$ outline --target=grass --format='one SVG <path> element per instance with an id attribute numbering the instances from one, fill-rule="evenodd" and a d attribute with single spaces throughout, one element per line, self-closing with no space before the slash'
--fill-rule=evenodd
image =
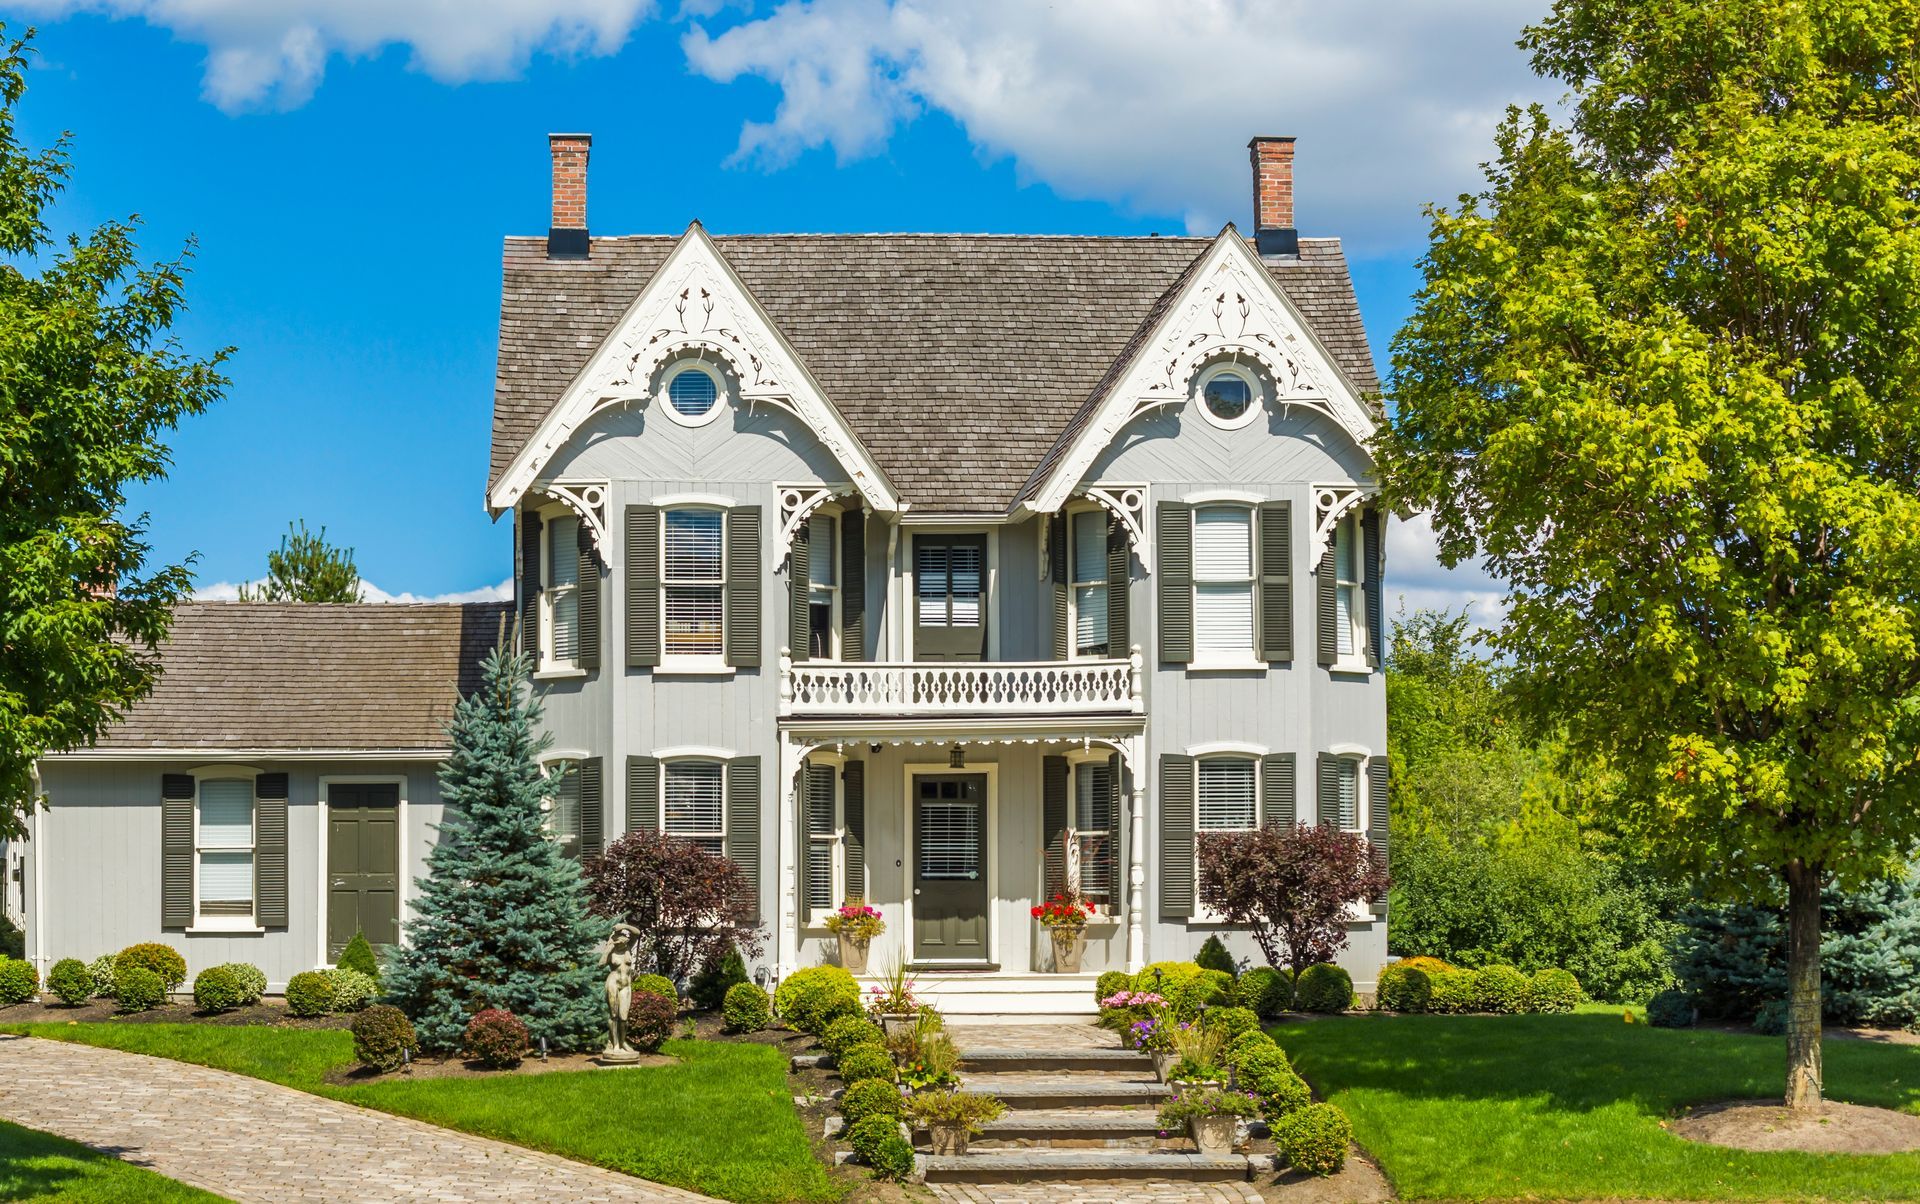
<path id="1" fill-rule="evenodd" d="M 1661 1122 L 1688 1105 L 1726 1099 L 1778 1097 L 1784 1087 L 1784 1039 L 1695 1030 L 1664 1030 L 1623 1022 L 1619 1007 L 1568 1015 L 1507 1017 L 1357 1016 L 1289 1025 L 1273 1031 L 1318 1093 L 1349 1112 L 1357 1136 L 1406 1198 L 1483 1199 L 1920 1200 L 1920 1153 L 1880 1156 L 1742 1152 L 1685 1141 L 1665 1131 Z M 1825 1044 L 1826 1091 L 1835 1100 L 1920 1112 L 1920 1047 L 1833 1039 Z"/>
<path id="2" fill-rule="evenodd" d="M 65 1204 L 221 1204 L 221 1197 L 193 1188 L 86 1146 L 59 1137 L 0 1121 L 0 1199 L 15 1201 L 59 1201 Z"/>
<path id="3" fill-rule="evenodd" d="M 4 1030 L 166 1057 L 244 1074 L 321 1095 L 548 1152 L 745 1204 L 837 1200 L 841 1194 L 813 1154 L 803 1125 L 792 1104 L 783 1055 L 770 1046 L 700 1041 L 671 1041 L 664 1051 L 682 1059 L 680 1065 L 473 1079 L 410 1079 L 397 1076 L 368 1083 L 328 1084 L 328 1072 L 355 1063 L 348 1032 L 186 1024 L 21 1024 Z"/>

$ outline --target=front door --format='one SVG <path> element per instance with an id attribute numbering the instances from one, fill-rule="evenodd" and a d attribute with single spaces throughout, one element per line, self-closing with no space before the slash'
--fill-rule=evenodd
<path id="1" fill-rule="evenodd" d="M 357 932 L 363 932 L 374 946 L 398 944 L 398 888 L 399 874 L 398 785 L 394 783 L 332 783 L 328 789 L 328 959 L 332 962 Z"/>
<path id="2" fill-rule="evenodd" d="M 985 856 L 988 820 L 986 777 L 980 774 L 920 775 L 914 778 L 913 936 L 915 960 L 946 962 L 986 962 L 988 958 L 988 887 Z"/>
<path id="3" fill-rule="evenodd" d="M 926 661 L 984 661 L 986 646 L 986 536 L 976 535 L 918 535 L 914 536 L 915 606 L 914 659 Z"/>

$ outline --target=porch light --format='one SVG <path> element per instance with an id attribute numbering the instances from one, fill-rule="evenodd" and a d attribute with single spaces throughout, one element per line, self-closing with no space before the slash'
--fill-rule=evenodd
<path id="1" fill-rule="evenodd" d="M 956 744 L 951 746 L 949 762 L 950 769 L 965 769 L 965 754 L 963 745 Z"/>

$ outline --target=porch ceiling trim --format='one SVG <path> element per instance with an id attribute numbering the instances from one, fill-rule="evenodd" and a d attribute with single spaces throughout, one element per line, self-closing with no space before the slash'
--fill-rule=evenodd
<path id="1" fill-rule="evenodd" d="M 1076 718 L 1053 715 L 1024 718 L 962 717 L 897 719 L 848 717 L 814 719 L 794 718 L 782 720 L 780 729 L 790 737 L 817 745 L 836 742 L 923 746 L 954 743 L 979 744 L 1045 744 L 1076 743 L 1085 739 L 1107 741 L 1137 736 L 1144 731 L 1144 715 Z"/>

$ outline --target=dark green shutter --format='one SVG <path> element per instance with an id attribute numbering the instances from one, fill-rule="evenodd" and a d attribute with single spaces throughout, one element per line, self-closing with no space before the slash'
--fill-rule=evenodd
<path id="1" fill-rule="evenodd" d="M 1123 892 L 1122 865 L 1120 855 L 1122 820 L 1124 809 L 1123 765 L 1119 754 L 1115 753 L 1109 759 L 1110 792 L 1108 826 L 1108 854 L 1109 880 L 1107 884 L 1109 903 L 1109 914 L 1120 915 Z"/>
<path id="2" fill-rule="evenodd" d="M 598 670 L 601 664 L 601 621 L 603 585 L 599 557 L 595 554 L 589 525 L 582 521 L 577 528 L 578 655 L 580 668 L 588 670 Z"/>
<path id="3" fill-rule="evenodd" d="M 658 507 L 635 505 L 625 509 L 625 622 L 626 662 L 629 667 L 649 667 L 659 665 L 661 658 L 660 586 L 661 514 Z"/>
<path id="4" fill-rule="evenodd" d="M 286 927 L 288 923 L 288 813 L 289 778 L 287 773 L 265 773 L 255 777 L 255 921 L 262 928 Z"/>
<path id="5" fill-rule="evenodd" d="M 840 520 L 841 657 L 843 661 L 856 662 L 865 660 L 865 579 L 866 559 L 865 536 L 866 517 L 864 510 L 856 505 L 845 510 Z"/>
<path id="6" fill-rule="evenodd" d="M 194 838 L 194 806 L 196 783 L 191 775 L 165 774 L 161 778 L 162 822 L 162 928 L 185 928 L 191 925 L 193 916 Z"/>
<path id="7" fill-rule="evenodd" d="M 1195 817 L 1196 769 L 1194 757 L 1167 754 L 1160 757 L 1160 904 L 1163 919 L 1189 919 L 1195 912 Z"/>
<path id="8" fill-rule="evenodd" d="M 603 759 L 598 757 L 584 759 L 579 765 L 580 849 L 582 857 L 598 857 L 604 852 L 605 843 Z"/>
<path id="9" fill-rule="evenodd" d="M 626 832 L 658 832 L 661 826 L 660 762 L 653 757 L 631 756 L 627 758 L 626 795 Z"/>
<path id="10" fill-rule="evenodd" d="M 1339 758 L 1327 753 L 1320 753 L 1317 759 L 1316 823 L 1338 827 L 1339 819 Z"/>
<path id="11" fill-rule="evenodd" d="M 761 766 L 759 757 L 739 757 L 726 763 L 726 826 L 728 855 L 738 868 L 743 879 L 742 894 L 736 901 L 737 912 L 746 923 L 759 923 L 760 872 L 761 866 Z"/>
<path id="12" fill-rule="evenodd" d="M 1378 507 L 1369 507 L 1362 516 L 1364 563 L 1364 592 L 1368 637 L 1367 662 L 1371 668 L 1380 668 L 1384 648 L 1382 575 L 1383 569 L 1382 521 Z"/>
<path id="13" fill-rule="evenodd" d="M 809 524 L 802 523 L 794 533 L 788 559 L 789 596 L 789 620 L 788 647 L 793 661 L 802 662 L 810 659 L 810 602 L 809 598 L 811 553 Z"/>
<path id="14" fill-rule="evenodd" d="M 761 663 L 761 559 L 761 511 L 759 507 L 743 506 L 728 510 L 726 519 L 727 550 L 724 647 L 726 665 L 738 667 L 758 667 Z"/>
<path id="15" fill-rule="evenodd" d="M 1330 533 L 1328 546 L 1315 571 L 1315 618 L 1318 664 L 1323 667 L 1331 667 L 1338 660 L 1337 605 L 1336 598 L 1337 584 L 1333 544 L 1338 535 Z"/>
<path id="16" fill-rule="evenodd" d="M 1044 877 L 1043 882 L 1044 899 L 1066 892 L 1068 883 L 1067 870 L 1068 860 L 1066 843 L 1069 818 L 1069 766 L 1065 756 L 1045 756 L 1043 760 L 1042 824 Z"/>
<path id="17" fill-rule="evenodd" d="M 1107 609 L 1109 657 L 1128 658 L 1131 648 L 1130 629 L 1129 590 L 1131 561 L 1131 547 L 1124 524 L 1109 514 L 1107 536 Z"/>
<path id="18" fill-rule="evenodd" d="M 868 900 L 864 851 L 865 841 L 865 764 L 860 761 L 850 761 L 844 766 L 842 803 L 845 827 L 844 862 L 846 893 L 863 901 Z"/>
<path id="19" fill-rule="evenodd" d="M 1370 758 L 1367 765 L 1368 783 L 1368 837 L 1374 864 L 1385 873 L 1389 868 L 1389 840 L 1390 818 L 1389 791 L 1389 761 L 1386 755 L 1377 755 Z M 1387 913 L 1387 892 L 1384 888 L 1371 903 L 1375 916 L 1384 918 Z"/>
<path id="20" fill-rule="evenodd" d="M 1157 507 L 1158 657 L 1162 662 L 1187 664 L 1193 660 L 1192 507 L 1182 503 L 1162 502 Z"/>
<path id="21" fill-rule="evenodd" d="M 1069 584 L 1069 559 L 1071 554 L 1067 519 L 1064 513 L 1054 513 L 1048 520 L 1048 555 L 1053 633 L 1052 648 L 1054 660 L 1070 659 L 1073 649 L 1073 634 L 1070 629 Z"/>
<path id="22" fill-rule="evenodd" d="M 1292 828 L 1297 822 L 1296 758 L 1292 752 L 1265 756 L 1261 763 L 1262 791 L 1262 822 L 1267 827 Z"/>
<path id="23" fill-rule="evenodd" d="M 1293 656 L 1293 620 L 1291 582 L 1291 532 L 1290 503 L 1264 504 L 1258 508 L 1258 573 L 1260 581 L 1260 659 L 1270 662 L 1290 661 Z"/>
<path id="24" fill-rule="evenodd" d="M 521 523 L 521 567 L 519 592 L 522 652 L 531 658 L 537 668 L 540 657 L 540 596 L 544 577 L 541 562 L 543 521 L 538 515 L 525 508 L 519 512 Z"/>

